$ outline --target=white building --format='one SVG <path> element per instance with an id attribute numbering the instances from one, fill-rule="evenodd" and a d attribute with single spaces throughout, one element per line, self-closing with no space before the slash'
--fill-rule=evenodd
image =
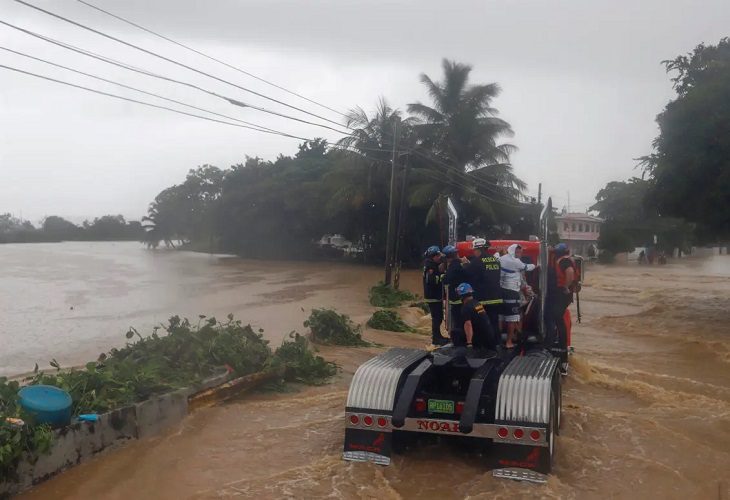
<path id="1" fill-rule="evenodd" d="M 574 254 L 587 256 L 589 247 L 597 248 L 597 244 L 603 219 L 584 213 L 564 213 L 556 217 L 557 229 L 560 241 L 566 243 Z"/>

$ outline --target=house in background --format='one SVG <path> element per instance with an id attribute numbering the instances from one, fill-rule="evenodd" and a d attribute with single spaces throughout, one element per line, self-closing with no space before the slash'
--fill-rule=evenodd
<path id="1" fill-rule="evenodd" d="M 566 243 L 574 254 L 578 255 L 587 256 L 591 246 L 595 251 L 597 248 L 597 244 L 603 219 L 584 213 L 564 213 L 556 217 L 557 230 L 561 242 Z"/>

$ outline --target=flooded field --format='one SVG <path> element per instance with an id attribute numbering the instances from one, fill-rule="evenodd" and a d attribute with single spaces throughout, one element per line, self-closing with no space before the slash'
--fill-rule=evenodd
<path id="1" fill-rule="evenodd" d="M 0 290 L 0 376 L 29 372 L 37 362 L 41 368 L 48 367 L 48 361 L 55 357 L 64 367 L 82 364 L 115 346 L 124 345 L 126 332 L 132 325 L 142 333 L 151 333 L 153 327 L 175 314 L 192 318 L 202 314 L 224 317 L 229 313 L 266 330 L 264 335 L 277 345 L 291 330 L 300 329 L 311 307 L 335 306 L 339 290 L 347 290 L 346 295 L 355 302 L 366 301 L 368 287 L 380 278 L 379 270 L 331 263 L 296 263 L 253 261 L 197 253 L 160 250 L 148 251 L 139 243 L 70 242 L 58 244 L 0 245 L 0 272 L 3 280 Z"/>
<path id="2" fill-rule="evenodd" d="M 341 462 L 343 408 L 348 385 L 355 367 L 381 349 L 321 348 L 321 354 L 341 364 L 343 373 L 330 385 L 283 394 L 260 394 L 196 412 L 165 436 L 134 444 L 74 469 L 21 496 L 25 499 L 263 498 L 671 498 L 730 499 L 730 329 L 728 311 L 730 292 L 730 259 L 724 256 L 704 261 L 688 260 L 662 267 L 589 267 L 582 299 L 583 323 L 574 328 L 575 351 L 564 389 L 564 427 L 557 443 L 556 471 L 545 486 L 494 480 L 479 457 L 442 445 L 418 449 L 396 458 L 390 468 Z M 68 344 L 79 342 L 69 330 L 72 325 L 99 345 L 112 342 L 127 323 L 138 325 L 161 320 L 171 312 L 224 314 L 230 311 L 265 328 L 272 340 L 299 326 L 307 308 L 332 305 L 362 323 L 374 309 L 367 305 L 367 287 L 380 277 L 380 270 L 327 264 L 262 263 L 163 252 L 135 257 L 137 263 L 121 261 L 113 286 L 122 291 L 114 302 L 112 285 L 84 281 L 104 266 L 101 262 L 69 267 L 81 276 L 62 278 L 57 270 L 55 285 L 40 285 L 40 290 L 88 290 L 78 295 L 66 292 L 33 302 L 30 292 L 22 306 L 33 311 L 41 325 L 55 325 Z M 367 330 L 364 336 L 385 345 L 424 346 L 427 337 Z M 3 311 L 38 342 L 51 331 L 36 331 L 19 318 L 3 298 Z M 86 298 L 57 323 L 42 323 L 43 311 L 64 315 L 71 297 Z M 403 279 L 408 287 L 418 287 L 419 273 L 411 272 Z M 117 332 L 97 332 L 107 322 L 116 325 Z M 58 357 L 73 363 L 75 355 L 67 351 Z M 50 297 L 66 305 L 52 309 Z M 139 265 L 139 259 L 151 259 L 154 264 Z M 94 303 L 107 308 L 92 312 Z"/>

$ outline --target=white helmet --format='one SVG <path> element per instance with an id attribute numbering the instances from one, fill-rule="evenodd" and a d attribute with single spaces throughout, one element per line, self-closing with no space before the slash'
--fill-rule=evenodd
<path id="1" fill-rule="evenodd" d="M 487 240 L 483 238 L 475 238 L 472 242 L 472 247 L 473 249 L 477 249 L 488 248 L 489 244 Z"/>

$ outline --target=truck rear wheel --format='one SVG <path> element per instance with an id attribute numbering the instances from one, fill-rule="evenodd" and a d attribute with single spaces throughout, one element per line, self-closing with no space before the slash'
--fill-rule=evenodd
<path id="1" fill-rule="evenodd" d="M 562 423 L 562 385 L 559 378 L 556 387 L 555 392 L 557 395 L 557 401 L 556 422 L 557 420 L 555 433 L 559 436 Z"/>
<path id="2" fill-rule="evenodd" d="M 551 404 L 550 419 L 548 423 L 548 432 L 547 436 L 549 453 L 549 468 L 548 473 L 551 471 L 554 464 L 555 446 L 555 439 L 557 434 L 558 418 L 559 412 L 556 401 L 556 394 L 554 391 L 551 397 Z"/>

